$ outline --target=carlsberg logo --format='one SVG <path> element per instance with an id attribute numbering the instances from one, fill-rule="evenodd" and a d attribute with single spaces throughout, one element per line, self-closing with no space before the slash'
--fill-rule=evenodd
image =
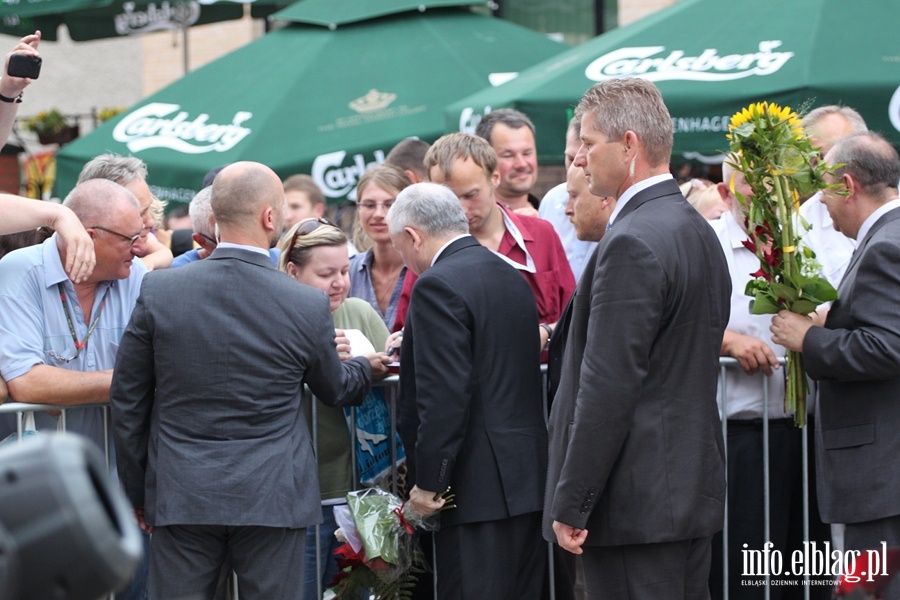
<path id="1" fill-rule="evenodd" d="M 209 115 L 204 113 L 191 120 L 187 111 L 180 111 L 180 105 L 164 103 L 151 103 L 136 110 L 125 117 L 117 124 L 113 132 L 113 139 L 126 145 L 131 152 L 138 152 L 151 148 L 166 148 L 186 154 L 198 154 L 210 152 L 225 152 L 232 149 L 252 132 L 251 128 L 243 127 L 242 123 L 253 117 L 252 112 L 240 111 L 235 113 L 231 124 L 225 125 L 208 123 Z M 176 113 L 172 118 L 163 118 Z"/>
<path id="2" fill-rule="evenodd" d="M 368 168 L 384 162 L 386 156 L 382 150 L 374 151 L 375 161 L 367 163 L 363 155 L 357 154 L 353 156 L 353 164 L 348 166 L 342 166 L 347 155 L 346 151 L 331 152 L 317 156 L 314 160 L 311 172 L 312 177 L 322 190 L 325 196 L 332 198 L 341 198 L 349 195 L 351 200 L 355 199 L 355 188 L 358 181 Z"/>
<path id="3" fill-rule="evenodd" d="M 666 54 L 665 46 L 655 46 L 623 48 L 603 55 L 589 64 L 584 75 L 591 80 L 598 81 L 614 78 L 634 76 L 652 81 L 679 80 L 710 81 L 722 81 L 738 79 L 756 75 L 764 76 L 776 72 L 793 56 L 794 52 L 779 52 L 773 51 L 783 44 L 780 40 L 759 42 L 759 52 L 747 54 L 729 54 L 720 56 L 716 49 L 706 49 L 698 56 L 685 56 L 685 51 L 673 50 Z"/>

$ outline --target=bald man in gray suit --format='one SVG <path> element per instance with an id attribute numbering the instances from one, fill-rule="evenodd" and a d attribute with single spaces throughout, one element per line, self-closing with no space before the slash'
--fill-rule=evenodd
<path id="1" fill-rule="evenodd" d="M 387 355 L 377 354 L 340 361 L 335 345 L 335 333 L 326 296 L 274 270 L 267 249 L 279 238 L 283 223 L 283 187 L 275 172 L 257 163 L 235 163 L 220 172 L 212 187 L 212 206 L 220 232 L 220 243 L 210 257 L 176 270 L 161 270 L 145 281 L 131 320 L 121 342 L 110 394 L 120 479 L 143 527 L 154 530 L 150 552 L 150 599 L 165 600 L 188 597 L 211 598 L 226 556 L 238 577 L 241 598 L 300 600 L 306 527 L 321 521 L 315 459 L 301 408 L 304 382 L 328 406 L 361 403 L 374 376 L 386 373 Z"/>
<path id="2" fill-rule="evenodd" d="M 818 382 L 818 402 L 816 408 L 816 459 L 819 506 L 824 522 L 846 524 L 844 550 L 861 552 L 861 563 L 874 568 L 865 551 L 900 546 L 900 376 L 900 200 L 897 185 L 900 174 L 900 159 L 892 146 L 876 133 L 859 133 L 838 141 L 824 157 L 828 165 L 843 165 L 825 181 L 839 186 L 823 192 L 821 200 L 832 218 L 835 229 L 858 242 L 838 289 L 838 299 L 832 304 L 823 327 L 815 326 L 806 316 L 782 311 L 772 321 L 773 341 L 789 349 L 802 351 L 807 374 Z M 881 596 L 885 598 L 900 598 L 900 579 L 895 578 Z"/>

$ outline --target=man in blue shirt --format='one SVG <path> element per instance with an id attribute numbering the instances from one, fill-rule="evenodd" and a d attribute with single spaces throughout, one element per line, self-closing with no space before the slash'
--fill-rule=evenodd
<path id="1" fill-rule="evenodd" d="M 118 342 L 129 320 L 146 268 L 139 260 L 135 261 L 134 246 L 143 231 L 140 206 L 133 194 L 118 184 L 105 180 L 91 180 L 76 186 L 63 203 L 75 213 L 93 240 L 96 265 L 90 277 L 76 284 L 65 274 L 66 248 L 61 246 L 56 234 L 40 245 L 14 251 L 0 261 L 0 375 L 7 381 L 11 400 L 22 402 L 65 406 L 107 402 Z M 90 408 L 67 413 L 67 429 L 88 436 L 103 448 L 106 441 L 101 409 Z M 45 413 L 35 416 L 39 428 L 55 425 L 55 418 Z"/>

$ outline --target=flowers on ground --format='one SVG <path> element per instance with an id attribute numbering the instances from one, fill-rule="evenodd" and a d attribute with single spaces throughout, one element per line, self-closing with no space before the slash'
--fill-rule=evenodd
<path id="1" fill-rule="evenodd" d="M 734 192 L 742 206 L 749 238 L 744 245 L 760 259 L 760 269 L 753 273 L 745 293 L 755 299 L 751 309 L 752 314 L 776 313 L 782 309 L 801 314 L 810 314 L 818 306 L 837 297 L 836 291 L 830 283 L 818 274 L 819 266 L 812 251 L 799 243 L 808 226 L 798 214 L 800 199 L 827 187 L 823 176 L 829 171 L 802 129 L 798 115 L 789 108 L 766 102 L 752 104 L 731 117 L 728 136 L 734 168 L 742 173 L 753 194 L 750 198 Z M 800 353 L 791 351 L 787 357 L 787 373 L 785 397 L 786 410 L 793 410 L 795 423 L 802 427 L 806 422 L 807 381 Z"/>

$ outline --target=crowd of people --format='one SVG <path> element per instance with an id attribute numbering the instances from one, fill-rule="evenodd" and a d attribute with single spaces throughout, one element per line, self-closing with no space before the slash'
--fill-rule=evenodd
<path id="1" fill-rule="evenodd" d="M 432 143 L 406 139 L 359 180 L 352 232 L 327 219 L 324 196 L 307 174 L 281 178 L 264 164 L 240 161 L 211 172 L 188 208 L 190 235 L 178 256 L 141 159 L 107 154 L 91 159 L 61 205 L 0 194 L 0 235 L 49 227 L 54 233 L 39 243 L 27 241 L 0 260 L 0 399 L 64 407 L 110 403 L 113 426 L 107 431 L 100 407 L 67 412 L 67 428 L 111 448 L 111 466 L 145 534 L 146 558 L 121 599 L 229 598 L 229 573 L 236 573 L 241 597 L 264 600 L 319 598 L 337 572 L 334 510 L 353 488 L 403 474 L 400 490 L 412 511 L 427 515 L 445 507 L 444 491 L 453 489 L 457 506 L 441 513 L 441 527 L 422 544 L 435 573 L 422 575 L 412 597 L 518 599 L 559 598 L 672 599 L 763 598 L 742 552 L 770 547 L 788 557 L 808 540 L 849 551 L 900 546 L 900 490 L 895 465 L 900 377 L 900 276 L 900 157 L 849 107 L 827 106 L 810 111 L 801 124 L 829 166 L 831 187 L 805 200 L 799 211 L 810 229 L 804 240 L 839 291 L 837 301 L 813 314 L 752 315 L 744 289 L 759 260 L 745 246 L 748 224 L 736 199 L 753 193 L 727 159 L 719 182 L 676 182 L 670 171 L 674 127 L 659 89 L 641 78 L 598 82 L 583 95 L 565 134 L 566 180 L 537 199 L 536 131 L 526 114 L 510 109 L 493 110 L 472 133 L 450 133 Z M 780 361 L 787 349 L 803 352 L 811 379 L 809 529 L 803 532 L 803 435 L 784 408 Z M 362 463 L 358 436 L 383 443 L 392 417 L 371 383 L 388 376 L 395 348 L 400 360 L 397 424 L 402 463 Z M 0 76 L 0 137 L 10 131 L 27 78 Z M 349 407 L 369 411 L 376 430 L 359 429 Z M 37 54 L 38 34 L 23 38 L 13 51 Z M 56 429 L 56 413 L 38 413 L 37 429 Z M 772 597 L 793 599 L 802 586 L 771 589 Z M 740 368 L 720 371 L 722 356 L 736 358 Z"/>

